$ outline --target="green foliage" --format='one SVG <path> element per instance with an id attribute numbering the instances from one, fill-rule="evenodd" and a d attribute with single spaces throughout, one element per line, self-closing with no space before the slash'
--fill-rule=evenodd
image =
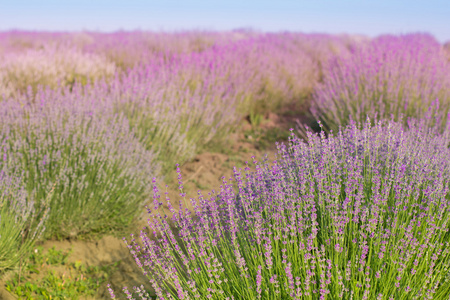
<path id="1" fill-rule="evenodd" d="M 0 230 L 1 234 L 0 241 L 0 271 L 2 271 L 17 267 L 20 262 L 31 250 L 33 246 L 33 239 L 24 239 L 24 224 L 16 224 L 16 216 L 12 213 L 1 207 L 0 208 Z"/>
<path id="2" fill-rule="evenodd" d="M 274 127 L 267 129 L 252 127 L 251 129 L 244 132 L 245 137 L 253 142 L 258 149 L 266 149 L 274 145 L 275 142 L 287 141 L 289 137 L 289 131 L 284 130 L 278 127 Z"/>
<path id="3" fill-rule="evenodd" d="M 161 113 L 162 118 L 159 119 L 151 114 L 157 109 L 153 106 L 141 107 L 132 103 L 121 104 L 116 107 L 116 111 L 123 113 L 129 119 L 131 128 L 136 131 L 138 138 L 146 148 L 154 153 L 158 155 L 158 160 L 162 165 L 162 173 L 166 174 L 174 171 L 174 167 L 173 160 L 182 164 L 192 159 L 195 155 L 203 150 L 208 149 L 208 145 L 219 143 L 223 143 L 227 138 L 228 133 L 234 129 L 231 125 L 219 125 L 215 123 L 211 125 L 206 124 L 203 120 L 204 116 L 195 116 L 193 112 L 187 110 L 175 117 L 168 112 Z M 220 118 L 212 118 L 215 120 L 220 120 Z"/>
<path id="4" fill-rule="evenodd" d="M 5 170 L 1 170 L 0 173 L 0 274 L 4 271 L 16 268 L 29 253 L 33 247 L 35 239 L 40 236 L 43 230 L 42 226 L 43 222 L 46 218 L 48 210 L 44 210 L 40 220 L 36 218 L 37 214 L 33 207 L 34 202 L 27 198 L 26 192 L 23 187 L 23 184 L 19 177 L 11 177 L 4 174 Z"/>
<path id="5" fill-rule="evenodd" d="M 116 111 L 123 113 L 129 119 L 131 128 L 136 131 L 138 138 L 146 148 L 151 150 L 158 155 L 159 160 L 162 164 L 162 174 L 173 171 L 173 161 L 177 160 L 183 163 L 191 158 L 196 144 L 187 140 L 186 134 L 183 134 L 182 126 L 184 122 L 180 119 L 171 121 L 172 125 L 175 122 L 180 124 L 177 126 L 168 126 L 162 121 L 156 120 L 148 109 L 140 107 L 132 103 L 122 103 L 116 107 Z"/>
<path id="6" fill-rule="evenodd" d="M 6 288 L 7 290 L 21 299 L 80 299 L 80 297 L 95 296 L 98 289 L 109 277 L 109 275 L 117 266 L 118 262 L 111 265 L 99 267 L 97 266 L 87 266 L 80 261 L 72 263 L 68 263 L 68 259 L 73 249 L 67 251 L 57 250 L 53 247 L 44 253 L 42 247 L 37 247 L 35 251 L 29 258 L 23 274 L 16 273 L 11 280 L 7 281 Z M 64 267 L 64 271 L 62 274 L 54 269 Z M 37 275 L 43 272 L 43 276 L 39 279 L 33 279 Z"/>
<path id="7" fill-rule="evenodd" d="M 262 114 L 251 111 L 249 115 L 250 124 L 253 126 L 258 126 L 263 122 L 264 118 L 264 116 Z"/>
<path id="8" fill-rule="evenodd" d="M 4 142 L 10 153 L 11 161 L 5 163 L 11 168 L 24 172 L 23 179 L 27 195 L 36 201 L 36 209 L 40 210 L 46 206 L 51 208 L 46 225 L 45 238 L 77 238 L 92 234 L 102 234 L 121 229 L 129 225 L 139 211 L 139 206 L 147 199 L 149 192 L 148 188 L 153 172 L 159 172 L 152 161 L 152 154 L 145 149 L 129 130 L 129 125 L 119 117 L 112 120 L 91 119 L 68 115 L 67 120 L 62 117 L 52 115 L 45 118 L 46 127 L 31 122 L 25 126 L 26 130 L 17 130 L 13 127 L 9 134 L 10 138 L 0 135 L 0 141 Z M 54 193 L 48 192 L 51 187 Z"/>

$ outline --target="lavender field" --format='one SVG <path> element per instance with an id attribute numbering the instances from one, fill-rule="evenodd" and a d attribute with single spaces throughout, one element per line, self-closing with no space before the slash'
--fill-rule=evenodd
<path id="1" fill-rule="evenodd" d="M 385 35 L 373 38 L 360 36 L 290 33 L 262 33 L 242 30 L 227 32 L 192 31 L 175 33 L 133 32 L 99 33 L 95 32 L 61 33 L 16 31 L 0 32 L 0 299 L 406 299 L 450 299 L 450 42 L 442 45 L 430 34 Z"/>

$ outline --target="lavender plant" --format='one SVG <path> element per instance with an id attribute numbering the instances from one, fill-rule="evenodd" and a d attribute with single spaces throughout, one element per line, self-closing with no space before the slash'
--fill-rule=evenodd
<path id="1" fill-rule="evenodd" d="M 138 208 L 148 197 L 151 177 L 160 172 L 153 153 L 145 149 L 135 137 L 126 118 L 120 115 L 115 115 L 105 107 L 95 102 L 88 102 L 73 95 L 74 99 L 67 97 L 61 102 L 51 97 L 52 93 L 48 90 L 48 94 L 38 95 L 38 103 L 19 104 L 11 100 L 0 104 L 0 116 L 5 123 L 0 126 L 0 142 L 14 159 L 0 164 L 6 164 L 8 168 L 18 172 L 23 172 L 24 187 L 29 197 L 35 201 L 37 210 L 47 203 L 51 208 L 46 225 L 45 237 L 71 238 L 91 233 L 102 233 L 127 226 L 139 212 Z M 49 195 L 51 188 L 53 193 Z"/>
<path id="2" fill-rule="evenodd" d="M 428 111 L 429 107 L 433 106 L 431 114 L 438 117 L 429 119 L 429 124 L 445 128 L 450 105 L 450 85 L 449 66 L 442 46 L 432 36 L 425 34 L 410 34 L 401 36 L 381 36 L 368 43 L 353 47 L 353 55 L 344 57 L 336 56 L 326 70 L 323 83 L 316 88 L 312 109 L 314 117 L 321 120 L 326 130 L 337 130 L 339 125 L 346 126 L 351 118 L 357 122 L 363 122 L 369 114 L 372 119 L 379 118 L 389 118 L 392 114 L 395 120 L 399 119 L 401 114 L 405 115 L 404 122 L 408 117 L 423 118 Z M 438 105 L 433 105 L 437 101 Z"/>
<path id="3" fill-rule="evenodd" d="M 219 192 L 212 191 L 207 198 L 199 193 L 198 200 L 190 198 L 194 212 L 187 209 L 181 174 L 178 178 L 185 205 L 180 200 L 180 209 L 176 210 L 166 196 L 171 218 L 160 210 L 162 205 L 158 189 L 154 186 L 154 207 L 148 207 L 150 232 L 154 232 L 154 239 L 143 230 L 138 239 L 131 235 L 131 242 L 124 239 L 136 262 L 153 287 L 159 299 L 447 299 L 450 292 L 450 223 L 449 195 L 450 169 L 449 130 L 442 134 L 425 126 L 424 122 L 410 122 L 408 130 L 401 123 L 378 121 L 373 127 L 368 119 L 364 126 L 357 126 L 353 123 L 327 138 L 323 132 L 317 136 L 308 131 L 308 143 L 301 141 L 292 133 L 288 147 L 278 143 L 278 155 L 272 166 L 265 159 L 262 164 L 254 160 L 256 171 L 245 168 L 245 181 L 241 169 L 234 169 L 234 179 L 224 180 Z M 149 296 L 144 287 L 135 288 L 135 296 L 144 299 Z M 124 291 L 130 300 L 134 295 L 125 286 Z M 114 292 L 109 285 L 111 297 L 115 298 Z M 171 229 L 170 218 L 176 228 Z"/>
<path id="4" fill-rule="evenodd" d="M 189 159 L 205 145 L 213 139 L 217 140 L 224 137 L 238 126 L 243 117 L 252 113 L 265 113 L 279 108 L 287 103 L 302 103 L 307 95 L 311 93 L 317 73 L 312 58 L 302 51 L 301 46 L 295 43 L 297 36 L 286 36 L 267 35 L 220 45 L 215 45 L 201 52 L 194 52 L 175 56 L 168 62 L 162 58 L 144 65 L 137 66 L 113 82 L 111 86 L 111 97 L 115 98 L 117 110 L 125 113 L 147 147 L 153 148 L 157 145 L 168 145 L 161 153 L 161 161 L 167 162 L 166 170 L 173 169 L 173 165 L 168 163 L 176 159 L 182 163 Z"/>
<path id="5" fill-rule="evenodd" d="M 232 33 L 221 33 L 201 31 L 193 31 L 173 33 L 162 33 L 134 31 L 136 32 L 118 32 L 109 34 L 93 33 L 88 34 L 96 41 L 83 47 L 84 50 L 94 53 L 105 55 L 119 67 L 124 71 L 131 69 L 141 64 L 147 64 L 151 63 L 155 60 L 162 58 L 168 61 L 179 54 L 188 54 L 194 52 L 201 52 L 217 44 L 224 44 L 232 41 L 236 39 Z"/>
<path id="6" fill-rule="evenodd" d="M 45 220 L 45 214 L 48 210 L 44 211 L 44 216 L 40 220 L 36 219 L 37 212 L 34 206 L 34 201 L 30 200 L 24 188 L 23 183 L 20 177 L 10 173 L 8 169 L 2 168 L 0 171 L 0 273 L 10 269 L 16 268 L 20 263 L 31 251 L 35 241 L 42 233 L 44 229 L 43 224 Z M 5 161 L 9 159 L 8 154 L 2 151 L 2 160 Z"/>
<path id="7" fill-rule="evenodd" d="M 233 59 L 228 59 L 234 63 L 241 74 L 245 72 L 242 61 L 251 76 L 245 75 L 241 81 L 242 89 L 246 88 L 250 92 L 247 96 L 247 103 L 243 103 L 249 106 L 244 110 L 248 113 L 266 113 L 270 111 L 277 111 L 281 108 L 287 105 L 295 104 L 297 106 L 301 106 L 311 94 L 315 85 L 318 80 L 318 67 L 313 56 L 306 52 L 305 45 L 308 41 L 309 36 L 305 36 L 285 33 L 286 34 L 266 34 L 249 40 L 245 46 L 232 51 L 234 55 Z"/>
<path id="8" fill-rule="evenodd" d="M 45 45 L 40 49 L 34 49 L 28 50 L 23 53 L 11 53 L 0 59 L 0 93 L 8 97 L 20 92 L 24 93 L 30 85 L 35 92 L 38 85 L 49 86 L 56 89 L 58 85 L 72 85 L 77 81 L 84 83 L 101 78 L 109 78 L 113 77 L 116 70 L 114 63 L 110 62 L 102 56 L 88 53 L 84 53 L 79 50 L 69 46 L 57 46 Z"/>
<path id="9" fill-rule="evenodd" d="M 95 99 L 106 107 L 113 106 L 116 112 L 125 114 L 141 142 L 150 150 L 157 154 L 165 171 L 173 170 L 173 165 L 168 163 L 176 159 L 181 163 L 190 159 L 210 141 L 224 138 L 239 125 L 241 119 L 246 116 L 262 114 L 275 110 L 288 103 L 302 104 L 311 93 L 318 77 L 317 68 L 317 57 L 313 58 L 313 52 L 307 49 L 311 36 L 298 34 L 258 34 L 250 32 L 157 34 L 143 32 L 108 34 L 85 33 L 81 35 L 40 33 L 14 32 L 0 34 L 0 44 L 5 46 L 5 57 L 16 58 L 5 64 L 4 72 L 0 72 L 0 79 L 4 84 L 0 93 L 23 104 L 42 97 L 43 93 L 36 97 L 27 96 L 23 93 L 31 83 L 32 92 L 36 94 L 40 83 L 61 91 L 51 98 L 59 98 L 60 103 L 76 96 L 85 99 Z M 76 83 L 70 80 L 70 89 L 65 88 L 70 72 L 66 70 L 67 61 L 63 59 L 55 68 L 55 62 L 68 57 L 73 57 L 71 66 L 89 66 L 77 79 Z M 121 66 L 121 72 L 116 72 L 113 78 L 107 67 L 111 59 Z M 105 78 L 79 88 L 80 83 L 86 83 L 86 78 L 98 79 L 102 69 Z M 37 58 L 48 54 L 53 58 L 26 60 L 21 58 Z M 44 74 L 29 75 L 39 69 L 45 70 Z M 20 88 L 11 77 L 25 79 L 20 81 Z M 328 36 L 319 37 L 314 40 L 328 40 Z M 127 52 L 126 57 L 122 57 L 125 48 Z M 59 48 L 58 55 L 51 55 Z"/>

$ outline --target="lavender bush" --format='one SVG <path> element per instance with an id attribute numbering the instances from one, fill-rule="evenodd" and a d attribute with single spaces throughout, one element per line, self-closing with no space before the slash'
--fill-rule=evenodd
<path id="1" fill-rule="evenodd" d="M 138 207 L 145 201 L 149 194 L 152 176 L 160 172 L 153 153 L 145 149 L 135 137 L 127 119 L 120 115 L 116 115 L 96 101 L 88 101 L 76 95 L 66 96 L 62 102 L 59 97 L 51 98 L 59 93 L 46 92 L 38 93 L 34 103 L 23 104 L 17 103 L 13 100 L 0 103 L 0 117 L 4 123 L 0 125 L 0 142 L 14 160 L 0 163 L 17 172 L 23 172 L 23 181 L 28 196 L 35 201 L 37 210 L 46 204 L 44 200 L 48 198 L 48 204 L 51 208 L 47 222 L 45 236 L 68 237 L 76 237 L 83 234 L 99 232 L 103 233 L 116 229 L 120 229 L 129 224 L 139 211 Z M 51 188 L 53 193 L 49 195 Z"/>
<path id="2" fill-rule="evenodd" d="M 266 113 L 270 111 L 277 111 L 281 108 L 291 104 L 301 106 L 311 94 L 318 79 L 318 67 L 314 57 L 305 50 L 305 45 L 310 37 L 297 34 L 283 33 L 285 34 L 267 34 L 246 40 L 246 44 L 227 51 L 234 54 L 228 60 L 227 64 L 233 65 L 242 77 L 240 81 L 240 89 L 248 92 L 246 101 L 239 111 L 243 110 L 247 113 Z"/>
<path id="3" fill-rule="evenodd" d="M 202 31 L 192 31 L 172 33 L 162 33 L 134 31 L 135 32 L 118 32 L 109 34 L 99 33 L 87 33 L 85 38 L 80 41 L 74 39 L 75 43 L 82 46 L 83 50 L 94 53 L 105 55 L 119 67 L 122 71 L 126 71 L 139 65 L 152 63 L 155 60 L 162 58 L 167 61 L 181 54 L 186 54 L 205 51 L 214 45 L 219 45 L 228 43 L 238 39 L 233 33 L 222 33 Z M 90 37 L 91 41 L 87 44 L 84 40 Z M 246 38 L 249 34 L 245 34 L 240 38 Z"/>
<path id="4" fill-rule="evenodd" d="M 36 239 L 40 237 L 44 229 L 43 225 L 49 208 L 44 208 L 42 216 L 40 220 L 35 217 L 39 214 L 34 207 L 34 201 L 29 199 L 24 187 L 23 183 L 20 177 L 10 173 L 8 169 L 4 167 L 0 169 L 0 273 L 10 269 L 14 269 L 30 252 Z M 9 160 L 8 153 L 1 151 L 3 161 Z"/>
<path id="5" fill-rule="evenodd" d="M 300 46 L 304 52 L 313 58 L 314 62 L 317 66 L 318 77 L 319 82 L 323 82 L 324 72 L 327 70 L 329 61 L 337 56 L 342 57 L 347 57 L 351 54 L 351 50 L 357 46 L 365 42 L 365 41 L 362 37 L 342 36 L 323 34 L 312 34 L 308 35 L 301 35 L 293 41 Z"/>
<path id="6" fill-rule="evenodd" d="M 176 159 L 182 163 L 190 158 L 211 140 L 226 137 L 228 133 L 236 128 L 243 117 L 253 113 L 264 113 L 278 109 L 287 104 L 295 103 L 300 105 L 311 92 L 317 79 L 316 62 L 302 50 L 298 35 L 265 35 L 213 46 L 200 52 L 182 54 L 172 58 L 169 62 L 161 58 L 148 64 L 137 66 L 113 82 L 111 95 L 118 100 L 118 111 L 124 111 L 148 147 L 159 145 L 168 145 L 161 160 L 167 163 Z M 173 168 L 172 164 L 165 169 Z"/>
<path id="7" fill-rule="evenodd" d="M 317 67 L 321 56 L 313 56 L 319 49 L 311 51 L 311 39 L 317 42 L 324 40 L 319 48 L 326 47 L 327 36 L 313 36 L 298 34 L 258 34 L 251 32 L 238 31 L 225 33 L 196 32 L 173 34 L 158 34 L 142 32 L 105 34 L 87 32 L 78 34 L 63 34 L 12 32 L 0 34 L 0 46 L 4 47 L 4 67 L 0 74 L 4 99 L 14 99 L 22 104 L 36 99 L 23 93 L 30 88 L 35 95 L 41 84 L 60 91 L 59 101 L 63 103 L 69 94 L 86 99 L 94 99 L 106 107 L 113 106 L 116 113 L 124 113 L 130 121 L 130 125 L 146 148 L 159 154 L 158 159 L 163 162 L 163 170 L 168 171 L 174 168 L 170 162 L 176 160 L 182 163 L 190 159 L 213 139 L 224 138 L 239 125 L 240 119 L 251 114 L 263 114 L 277 109 L 287 104 L 296 103 L 299 107 L 311 93 L 318 78 Z M 111 60 L 120 66 L 112 77 L 109 66 Z M 75 67 L 84 71 L 75 72 L 81 76 L 71 76 Z"/>
<path id="8" fill-rule="evenodd" d="M 31 49 L 21 53 L 11 53 L 0 59 L 0 94 L 7 97 L 12 96 L 16 93 L 25 92 L 30 85 L 35 92 L 38 85 L 48 86 L 55 88 L 59 85 L 72 85 L 77 81 L 84 83 L 101 78 L 112 78 L 116 71 L 115 64 L 109 61 L 102 56 L 88 53 L 84 53 L 77 49 L 66 45 L 55 46 L 49 45 L 45 45 L 40 49 Z"/>
<path id="9" fill-rule="evenodd" d="M 237 170 L 229 183 L 224 180 L 219 192 L 212 191 L 207 198 L 199 193 L 198 200 L 190 198 L 194 211 L 190 211 L 180 202 L 180 211 L 175 210 L 170 199 L 166 198 L 176 230 L 170 228 L 169 217 L 159 210 L 162 205 L 157 187 L 154 187 L 154 207 L 148 208 L 150 232 L 154 232 L 154 238 L 141 230 L 140 241 L 131 234 L 131 242 L 125 240 L 131 253 L 156 292 L 158 299 L 447 299 L 450 292 L 450 224 L 449 191 L 450 169 L 449 130 L 443 135 L 421 123 L 410 122 L 408 131 L 401 123 L 379 121 L 372 127 L 369 119 L 362 128 L 352 124 L 327 138 L 308 132 L 308 144 L 292 135 L 288 146 L 278 145 L 278 157 L 270 167 L 266 159 L 262 165 L 255 161 L 256 172 L 245 169 L 246 180 L 242 179 L 242 170 Z M 144 287 L 135 288 L 135 296 L 144 299 L 149 296 Z M 187 201 L 183 189 L 182 179 L 179 174 L 181 196 Z M 124 292 L 131 299 L 133 292 L 124 287 Z M 114 291 L 109 287 L 113 299 Z"/>
<path id="10" fill-rule="evenodd" d="M 352 56 L 338 56 L 331 62 L 326 70 L 323 83 L 316 88 L 312 110 L 314 117 L 322 121 L 326 130 L 337 130 L 339 125 L 347 125 L 350 119 L 362 123 L 368 115 L 374 120 L 376 115 L 380 118 L 389 118 L 392 114 L 397 121 L 402 113 L 405 117 L 404 122 L 408 117 L 423 118 L 432 104 L 437 100 L 440 105 L 435 105 L 432 112 L 438 119 L 429 119 L 430 125 L 436 124 L 444 129 L 450 106 L 450 85 L 449 66 L 442 46 L 432 36 L 425 34 L 412 34 L 400 36 L 381 36 L 368 43 L 353 48 Z"/>

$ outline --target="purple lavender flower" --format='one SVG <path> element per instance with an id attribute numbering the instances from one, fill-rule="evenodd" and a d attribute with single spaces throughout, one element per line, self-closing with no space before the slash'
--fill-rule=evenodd
<path id="1" fill-rule="evenodd" d="M 315 117 L 323 122 L 325 129 L 337 132 L 339 125 L 348 125 L 351 120 L 361 123 L 365 121 L 368 116 L 372 119 L 393 117 L 397 122 L 403 114 L 405 125 L 409 117 L 426 119 L 428 125 L 436 126 L 442 131 L 446 126 L 450 105 L 450 93 L 448 87 L 450 85 L 449 64 L 442 47 L 432 36 L 425 34 L 410 34 L 401 36 L 380 36 L 369 43 L 360 45 L 354 48 L 351 56 L 336 56 L 326 70 L 323 83 L 317 86 L 314 97 L 312 112 Z"/>
<path id="2" fill-rule="evenodd" d="M 108 228 L 121 228 L 139 211 L 137 206 L 141 205 L 150 194 L 151 178 L 160 172 L 153 153 L 145 149 L 136 137 L 127 119 L 103 103 L 95 103 L 90 99 L 48 90 L 40 91 L 29 98 L 40 99 L 39 104 L 30 101 L 30 105 L 22 106 L 13 99 L 0 102 L 0 118 L 5 122 L 0 125 L 0 144 L 7 152 L 7 160 L 0 163 L 15 172 L 23 173 L 22 178 L 28 196 L 35 201 L 35 208 L 42 213 L 48 208 L 52 208 L 46 222 L 46 236 L 72 237 Z M 84 112 L 94 112 L 91 116 Z"/>
<path id="3" fill-rule="evenodd" d="M 255 172 L 246 172 L 246 181 L 241 178 L 240 170 L 235 170 L 234 179 L 240 189 L 239 197 L 225 180 L 220 193 L 211 195 L 214 201 L 193 200 L 193 214 L 182 208 L 172 220 L 180 230 L 179 239 L 175 239 L 166 218 L 160 218 L 160 211 L 150 211 L 150 227 L 156 231 L 156 239 L 148 244 L 146 235 L 140 235 L 145 247 L 134 245 L 133 253 L 140 258 L 146 276 L 153 279 L 154 288 L 176 297 L 181 285 L 185 297 L 215 297 L 230 297 L 249 299 L 301 299 L 305 297 L 326 299 L 343 298 L 386 299 L 391 296 L 419 298 L 427 296 L 443 300 L 450 288 L 448 277 L 450 266 L 449 222 L 450 142 L 450 130 L 441 135 L 419 122 L 411 122 L 408 130 L 400 123 L 379 121 L 373 126 L 369 119 L 361 128 L 355 124 L 345 127 L 336 135 L 315 135 L 309 132 L 307 144 L 292 135 L 288 146 L 279 144 L 279 153 L 273 164 L 255 162 Z M 209 279 L 213 275 L 225 279 L 219 284 Z M 220 267 L 214 268 L 210 265 L 212 259 L 220 263 Z M 219 217 L 219 224 L 210 217 L 215 215 Z M 195 290 L 185 282 L 195 282 Z"/>

